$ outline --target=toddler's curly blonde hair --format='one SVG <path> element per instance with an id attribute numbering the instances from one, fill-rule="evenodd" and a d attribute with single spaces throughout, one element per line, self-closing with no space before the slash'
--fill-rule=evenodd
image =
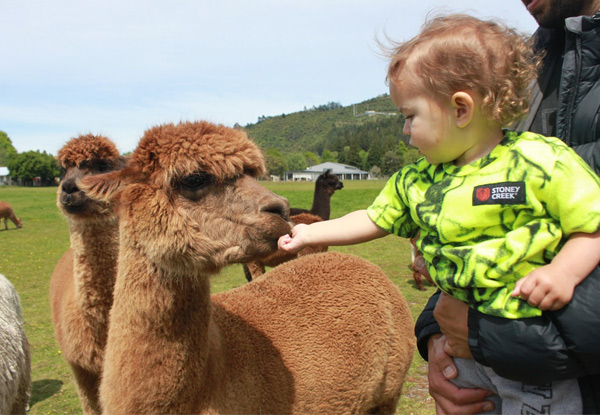
<path id="1" fill-rule="evenodd" d="M 518 32 L 498 22 L 480 20 L 472 16 L 457 14 L 430 19 L 423 26 L 419 35 L 404 43 L 394 43 L 388 53 L 391 60 L 388 69 L 387 80 L 394 83 L 408 70 L 417 81 L 417 87 L 421 92 L 438 99 L 449 98 L 456 92 L 470 90 L 480 94 L 483 99 L 481 110 L 483 114 L 501 125 L 506 126 L 525 115 L 529 107 L 529 84 L 535 77 L 542 59 L 533 52 L 530 40 Z"/>

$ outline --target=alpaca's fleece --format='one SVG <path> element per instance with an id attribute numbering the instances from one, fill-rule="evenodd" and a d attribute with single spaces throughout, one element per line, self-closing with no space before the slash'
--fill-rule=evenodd
<path id="1" fill-rule="evenodd" d="M 0 414 L 25 414 L 28 407 L 30 392 L 30 356 L 29 345 L 23 327 L 23 320 L 20 299 L 14 287 L 4 276 L 0 274 Z"/>
<path id="2" fill-rule="evenodd" d="M 131 163 L 141 167 L 141 172 L 148 175 L 160 174 L 172 179 L 176 179 L 185 175 L 200 171 L 213 175 L 220 183 L 237 177 L 245 173 L 255 177 L 264 175 L 265 169 L 263 155 L 259 149 L 247 136 L 242 130 L 228 128 L 224 126 L 205 122 L 185 122 L 177 125 L 167 124 L 154 127 L 146 131 L 142 139 L 132 155 Z"/>
<path id="3" fill-rule="evenodd" d="M 222 333 L 233 333 L 222 338 L 225 362 L 236 362 L 235 366 L 226 368 L 222 375 L 230 383 L 219 413 L 266 413 L 341 414 L 394 413 L 414 351 L 413 321 L 406 301 L 398 289 L 377 266 L 361 258 L 341 253 L 329 252 L 305 256 L 278 266 L 252 282 L 231 291 L 213 295 L 214 320 Z M 262 398 L 262 402 L 252 401 L 254 396 Z M 245 384 L 243 379 L 254 379 Z"/>
<path id="4" fill-rule="evenodd" d="M 118 158 L 120 155 L 115 145 L 112 141 L 105 137 L 97 135 L 87 134 L 70 139 L 58 152 L 58 160 L 60 165 L 64 168 L 78 167 L 84 161 L 99 159 L 103 159 Z"/>

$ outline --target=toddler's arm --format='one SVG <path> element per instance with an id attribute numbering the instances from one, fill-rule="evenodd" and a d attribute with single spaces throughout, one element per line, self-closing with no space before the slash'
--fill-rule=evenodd
<path id="1" fill-rule="evenodd" d="M 388 233 L 375 224 L 369 217 L 366 210 L 358 210 L 350 213 L 338 219 L 316 222 L 309 225 L 303 224 L 299 224 L 293 227 L 291 234 L 280 237 L 278 244 L 279 249 L 291 253 L 296 253 L 307 246 L 331 246 L 350 245 L 368 241 L 388 235 Z"/>
<path id="2" fill-rule="evenodd" d="M 532 305 L 544 310 L 556 310 L 565 306 L 572 299 L 574 288 L 587 277 L 600 262 L 600 230 L 592 234 L 576 233 L 571 236 L 550 264 L 540 267 L 518 281 L 512 293 L 513 297 L 519 296 Z"/>

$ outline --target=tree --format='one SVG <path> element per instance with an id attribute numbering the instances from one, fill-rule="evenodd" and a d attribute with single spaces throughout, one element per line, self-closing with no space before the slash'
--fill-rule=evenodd
<path id="1" fill-rule="evenodd" d="M 317 155 L 312 152 L 308 151 L 306 151 L 304 155 L 305 160 L 308 166 L 312 166 L 318 164 L 319 164 L 319 158 Z"/>
<path id="2" fill-rule="evenodd" d="M 371 168 L 369 171 L 370 176 L 378 179 L 381 174 L 381 169 L 377 166 L 376 165 L 372 167 Z"/>
<path id="3" fill-rule="evenodd" d="M 321 155 L 320 161 L 321 163 L 330 162 L 337 162 L 338 153 L 337 152 L 328 150 L 329 149 L 324 149 Z"/>
<path id="4" fill-rule="evenodd" d="M 306 160 L 303 154 L 299 153 L 293 153 L 287 157 L 287 162 L 289 170 L 293 171 L 297 171 L 306 169 L 308 167 L 307 164 Z"/>
<path id="5" fill-rule="evenodd" d="M 364 151 L 365 150 L 360 150 L 359 153 L 360 162 L 359 167 L 363 170 L 368 170 L 370 166 L 368 164 L 368 152 Z"/>
<path id="6" fill-rule="evenodd" d="M 273 175 L 282 176 L 284 172 L 288 169 L 286 160 L 279 150 L 273 148 L 266 151 L 265 155 L 268 173 Z"/>
<path id="7" fill-rule="evenodd" d="M 349 147 L 348 152 L 346 155 L 346 164 L 348 164 L 352 166 L 359 167 L 361 164 L 361 159 L 359 153 L 360 150 L 356 140 L 352 140 Z"/>
<path id="8" fill-rule="evenodd" d="M 53 184 L 55 178 L 59 177 L 60 171 L 57 161 L 53 156 L 45 152 L 33 151 L 20 153 L 10 159 L 7 167 L 10 171 L 12 177 L 26 181 L 30 181 L 38 176 L 41 180 L 42 184 L 46 185 Z"/>
<path id="9" fill-rule="evenodd" d="M 384 175 L 391 175 L 397 171 L 402 167 L 403 160 L 401 155 L 396 151 L 390 150 L 385 153 L 382 158 L 382 163 L 381 170 Z"/>
<path id="10" fill-rule="evenodd" d="M 367 160 L 368 166 L 377 166 L 381 165 L 382 157 L 384 153 L 382 146 L 382 141 L 380 138 L 376 138 L 371 144 L 368 150 L 368 158 Z"/>
<path id="11" fill-rule="evenodd" d="M 14 147 L 11 140 L 8 136 L 4 131 L 0 131 L 0 166 L 8 166 L 9 159 L 17 155 L 17 151 Z"/>

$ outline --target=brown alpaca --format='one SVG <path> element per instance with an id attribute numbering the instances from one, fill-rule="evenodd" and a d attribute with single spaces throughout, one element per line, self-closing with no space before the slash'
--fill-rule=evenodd
<path id="1" fill-rule="evenodd" d="M 260 259 L 256 259 L 244 265 L 243 267 L 246 279 L 249 282 L 264 274 L 266 266 L 273 267 L 301 256 L 328 251 L 328 247 L 324 246 L 317 247 L 306 247 L 297 254 L 292 254 L 279 250 L 277 250 L 269 255 Z M 308 224 L 323 220 L 320 217 L 309 213 L 301 213 L 296 215 L 290 216 L 290 223 L 292 226 L 299 223 Z"/>
<path id="2" fill-rule="evenodd" d="M 0 201 L 0 219 L 4 219 L 5 230 L 8 230 L 8 221 L 9 219 L 14 223 L 17 228 L 22 228 L 22 221 L 18 218 L 16 216 L 10 204 L 6 202 Z"/>
<path id="3" fill-rule="evenodd" d="M 330 200 L 335 191 L 343 189 L 343 182 L 340 181 L 338 176 L 334 174 L 331 174 L 331 169 L 328 169 L 316 179 L 312 208 L 309 210 L 298 208 L 290 208 L 290 215 L 296 215 L 302 213 L 310 213 L 318 216 L 325 220 L 329 220 L 330 218 L 331 207 Z"/>
<path id="4" fill-rule="evenodd" d="M 119 263 L 100 394 L 102 407 L 105 414 L 146 413 L 300 414 L 315 413 L 393 413 L 414 351 L 413 321 L 407 304 L 398 290 L 376 266 L 352 256 L 335 253 L 316 254 L 283 264 L 253 283 L 225 293 L 210 296 L 210 276 L 231 263 L 242 263 L 273 251 L 279 236 L 289 232 L 287 201 L 263 188 L 253 177 L 264 174 L 264 163 L 261 152 L 242 131 L 203 122 L 160 125 L 147 131 L 122 171 L 83 178 L 81 183 L 89 197 L 115 202 L 120 224 Z"/>
<path id="5" fill-rule="evenodd" d="M 59 151 L 58 158 L 61 167 L 67 171 L 58 189 L 57 205 L 68 221 L 70 234 L 71 246 L 59 261 L 51 278 L 50 295 L 55 334 L 64 358 L 70 365 L 75 378 L 82 407 L 84 414 L 101 414 L 98 398 L 98 391 L 108 328 L 108 321 L 116 272 L 118 249 L 118 219 L 107 204 L 89 199 L 77 186 L 76 182 L 79 178 L 122 168 L 125 162 L 112 142 L 104 136 L 84 135 L 69 140 Z"/>

